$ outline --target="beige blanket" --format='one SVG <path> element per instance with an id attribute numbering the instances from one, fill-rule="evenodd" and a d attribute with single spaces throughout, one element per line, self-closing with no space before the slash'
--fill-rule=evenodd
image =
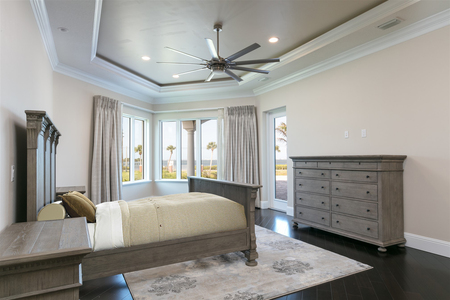
<path id="1" fill-rule="evenodd" d="M 123 201 L 119 201 L 122 217 L 122 224 L 124 244 L 125 247 L 129 246 L 206 234 L 247 228 L 247 223 L 243 206 L 233 201 L 212 194 L 202 193 L 188 193 L 186 194 L 178 194 L 166 196 L 148 198 L 129 202 Z"/>

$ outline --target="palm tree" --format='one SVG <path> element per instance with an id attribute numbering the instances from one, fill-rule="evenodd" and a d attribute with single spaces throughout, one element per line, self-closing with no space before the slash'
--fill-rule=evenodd
<path id="1" fill-rule="evenodd" d="M 279 145 L 277 145 L 276 144 L 275 149 L 277 152 L 281 152 Z"/>
<path id="2" fill-rule="evenodd" d="M 142 153 L 143 149 L 142 145 L 138 145 L 138 146 L 134 148 L 135 153 L 139 153 L 140 159 L 140 166 L 142 166 Z"/>
<path id="3" fill-rule="evenodd" d="M 280 134 L 282 136 L 276 139 L 285 143 L 287 143 L 287 127 L 286 123 L 282 122 L 279 126 L 275 128 L 276 132 Z"/>
<path id="4" fill-rule="evenodd" d="M 166 149 L 166 150 L 171 152 L 170 153 L 169 159 L 167 165 L 167 169 L 169 172 L 170 161 L 171 163 L 171 157 L 173 153 L 173 151 L 177 148 L 172 145 L 169 145 Z"/>
<path id="5" fill-rule="evenodd" d="M 210 167 L 209 174 L 211 174 L 212 164 L 213 155 L 213 151 L 217 148 L 217 146 L 216 142 L 209 142 L 206 148 L 207 150 L 211 150 L 211 152 Z"/>

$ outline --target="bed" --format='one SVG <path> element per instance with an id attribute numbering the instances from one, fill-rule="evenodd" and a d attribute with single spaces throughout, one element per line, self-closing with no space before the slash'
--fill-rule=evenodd
<path id="1" fill-rule="evenodd" d="M 194 177 L 188 177 L 188 188 L 189 192 L 209 193 L 226 198 L 242 205 L 244 209 L 246 220 L 246 227 L 242 229 L 218 232 L 127 247 L 93 252 L 85 256 L 82 261 L 82 274 L 83 280 L 88 280 L 185 261 L 216 255 L 239 251 L 243 252 L 247 258 L 246 265 L 256 267 L 258 254 L 256 250 L 255 221 L 254 215 L 256 194 L 260 186 L 254 185 Z M 61 135 L 45 111 L 32 111 L 26 111 L 27 123 L 27 221 L 35 221 L 39 210 L 48 204 L 55 202 L 56 198 L 56 149 Z"/>

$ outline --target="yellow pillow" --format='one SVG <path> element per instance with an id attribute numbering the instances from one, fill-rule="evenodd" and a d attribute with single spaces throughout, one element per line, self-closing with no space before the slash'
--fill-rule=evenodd
<path id="1" fill-rule="evenodd" d="M 95 206 L 88 198 L 81 194 L 77 192 L 70 192 L 61 196 L 63 203 L 63 205 L 70 217 L 85 217 L 89 223 L 95 223 L 96 221 L 95 214 L 96 210 Z"/>

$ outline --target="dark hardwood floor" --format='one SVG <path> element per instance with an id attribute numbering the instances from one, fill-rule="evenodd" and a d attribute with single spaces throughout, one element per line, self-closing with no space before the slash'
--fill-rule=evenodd
<path id="1" fill-rule="evenodd" d="M 331 299 L 336 300 L 347 299 L 352 300 L 367 299 L 371 300 L 404 299 L 417 300 L 421 299 L 438 300 L 450 300 L 450 259 L 407 247 L 402 249 L 395 246 L 389 247 L 386 253 L 377 252 L 377 246 L 368 244 L 306 226 L 292 227 L 292 217 L 287 216 L 283 213 L 271 210 L 262 210 L 256 209 L 256 224 L 282 234 L 359 261 L 371 265 L 373 269 L 314 287 L 290 295 L 277 298 L 279 300 Z M 84 300 L 93 299 L 132 299 L 122 274 L 95 280 L 85 281 L 80 290 L 80 299 Z"/>

